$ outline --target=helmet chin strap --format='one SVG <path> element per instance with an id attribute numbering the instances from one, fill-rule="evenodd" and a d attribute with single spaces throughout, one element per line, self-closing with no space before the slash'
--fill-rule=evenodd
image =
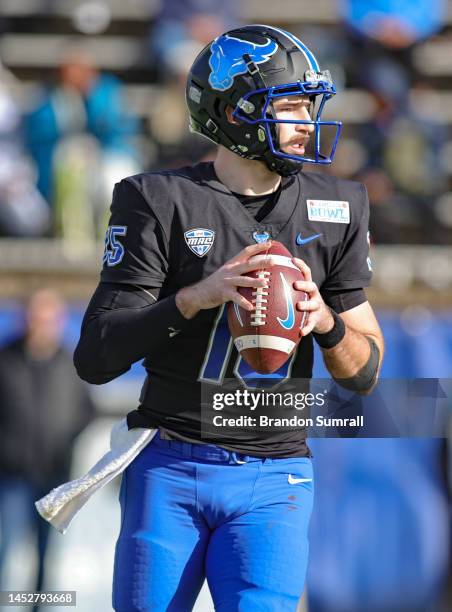
<path id="1" fill-rule="evenodd" d="M 296 174 L 302 170 L 303 166 L 303 162 L 298 162 L 290 160 L 277 159 L 271 152 L 269 149 L 262 157 L 262 159 L 266 164 L 269 169 L 273 172 L 277 172 L 280 176 L 285 177 L 291 176 Z"/>

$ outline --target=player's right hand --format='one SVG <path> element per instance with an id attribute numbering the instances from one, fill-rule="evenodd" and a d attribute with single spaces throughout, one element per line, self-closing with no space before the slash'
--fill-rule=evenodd
<path id="1" fill-rule="evenodd" d="M 238 287 L 249 287 L 256 288 L 266 286 L 267 280 L 244 276 L 249 272 L 266 267 L 271 267 L 272 263 L 270 259 L 266 262 L 249 263 L 252 257 L 267 250 L 272 242 L 268 242 L 249 245 L 228 261 L 212 274 L 195 284 L 181 289 L 176 295 L 176 304 L 185 318 L 189 319 L 196 315 L 200 310 L 214 308 L 224 303 L 231 301 L 236 303 L 243 308 L 250 311 L 254 308 L 251 302 L 238 292 Z"/>

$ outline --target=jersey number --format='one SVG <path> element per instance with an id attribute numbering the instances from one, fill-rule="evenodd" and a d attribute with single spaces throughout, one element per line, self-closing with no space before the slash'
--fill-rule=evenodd
<path id="1" fill-rule="evenodd" d="M 124 247 L 117 237 L 121 236 L 125 236 L 127 231 L 127 226 L 108 226 L 105 238 L 105 247 L 103 257 L 103 263 L 110 267 L 118 264 L 122 261 L 125 251 Z"/>
<path id="2" fill-rule="evenodd" d="M 230 334 L 228 326 L 226 305 L 222 305 L 212 329 L 204 361 L 201 367 L 199 381 L 219 385 L 223 383 L 231 356 L 233 345 L 233 340 Z M 273 374 L 260 374 L 252 370 L 250 366 L 238 354 L 233 370 L 234 375 L 248 387 L 270 388 L 289 379 L 296 352 L 295 350 L 290 359 Z"/>

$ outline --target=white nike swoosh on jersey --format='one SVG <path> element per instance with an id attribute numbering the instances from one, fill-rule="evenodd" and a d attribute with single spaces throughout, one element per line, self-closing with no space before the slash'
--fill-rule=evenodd
<path id="1" fill-rule="evenodd" d="M 312 480 L 312 478 L 296 478 L 291 475 L 293 474 L 289 474 L 288 476 L 288 480 L 289 484 L 296 484 L 300 483 L 311 482 Z"/>

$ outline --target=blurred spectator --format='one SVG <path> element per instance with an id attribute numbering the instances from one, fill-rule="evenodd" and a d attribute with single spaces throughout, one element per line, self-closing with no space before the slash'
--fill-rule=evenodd
<path id="1" fill-rule="evenodd" d="M 141 170 L 132 137 L 138 133 L 138 120 L 125 109 L 122 83 L 113 76 L 99 73 L 94 60 L 79 45 L 66 52 L 60 64 L 58 85 L 43 94 L 43 98 L 26 119 L 26 132 L 29 149 L 38 167 L 38 186 L 42 194 L 53 207 L 57 234 L 69 239 L 81 241 L 90 241 L 101 236 L 104 230 L 106 209 L 112 184 L 127 175 L 133 174 Z"/>
<path id="2" fill-rule="evenodd" d="M 341 0 L 342 12 L 348 24 L 358 32 L 364 36 L 375 40 L 385 47 L 395 49 L 405 48 L 424 38 L 428 37 L 435 33 L 442 27 L 446 9 L 446 0 L 440 0 L 382 0 Z"/>
<path id="3" fill-rule="evenodd" d="M 215 0 L 172 0 L 162 3 L 160 11 L 156 16 L 151 39 L 151 45 L 160 74 L 166 81 L 178 75 L 185 86 L 185 77 L 195 57 L 203 47 L 221 33 L 238 26 L 238 14 L 239 4 L 237 0 L 231 0 L 219 3 Z"/>
<path id="4" fill-rule="evenodd" d="M 21 116 L 19 112 L 18 105 L 11 93 L 13 78 L 0 63 L 0 235 L 23 237 L 28 236 L 39 236 L 44 234 L 50 229 L 50 216 L 47 204 L 35 187 L 35 176 L 29 159 L 25 156 L 21 131 Z"/>
<path id="5" fill-rule="evenodd" d="M 373 116 L 356 131 L 358 139 L 367 152 L 366 164 L 354 176 L 366 184 L 369 193 L 371 208 L 371 233 L 376 242 L 430 243 L 439 239 L 440 231 L 434 216 L 435 201 L 447 186 L 446 176 L 441 167 L 440 152 L 447 133 L 440 121 L 416 102 L 417 98 L 413 93 L 416 89 L 422 91 L 428 88 L 413 66 L 412 49 L 415 44 L 442 28 L 446 3 L 442 0 L 422 0 L 416 3 L 409 0 L 342 0 L 341 5 L 343 18 L 349 29 L 349 57 L 347 65 L 350 84 L 367 90 L 372 97 Z"/>
<path id="6" fill-rule="evenodd" d="M 196 56 L 206 44 L 220 34 L 239 25 L 239 1 L 235 0 L 219 3 L 215 0 L 172 0 L 162 3 L 160 11 L 156 16 L 151 35 L 151 50 L 157 71 L 164 86 L 159 93 L 157 103 L 150 111 L 149 121 L 151 134 L 156 140 L 160 150 L 158 167 L 176 167 L 186 164 L 192 164 L 204 159 L 213 158 L 215 148 L 210 141 L 191 136 L 188 127 L 188 117 L 183 93 L 185 86 L 187 73 Z"/>
<path id="7" fill-rule="evenodd" d="M 51 489 L 69 479 L 72 447 L 76 437 L 93 418 L 93 406 L 86 388 L 76 376 L 71 355 L 62 345 L 62 334 L 66 316 L 65 305 L 58 293 L 51 289 L 40 289 L 32 295 L 26 308 L 23 335 L 9 343 L 0 350 L 0 590 L 18 588 L 17 583 L 23 582 L 23 576 L 11 575 L 10 567 L 13 558 L 21 546 L 28 547 L 37 537 L 38 555 L 38 570 L 35 584 L 28 585 L 28 590 L 41 592 L 44 582 L 44 564 L 50 524 L 40 518 L 34 507 L 34 502 Z"/>

